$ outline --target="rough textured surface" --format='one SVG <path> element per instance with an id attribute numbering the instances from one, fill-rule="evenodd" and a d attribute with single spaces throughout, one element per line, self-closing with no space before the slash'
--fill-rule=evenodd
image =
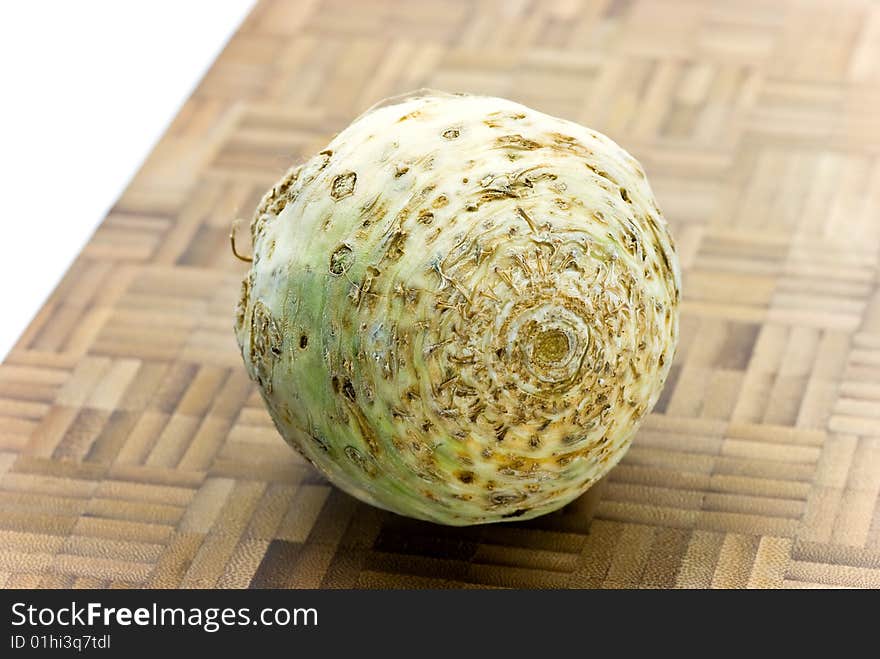
<path id="1" fill-rule="evenodd" d="M 677 342 L 680 273 L 672 239 L 640 165 L 626 151 L 598 132 L 500 98 L 423 90 L 384 101 L 352 123 L 317 155 L 288 173 L 266 193 L 252 220 L 253 266 L 244 278 L 234 326 L 244 362 L 281 434 L 334 484 L 365 502 L 414 518 L 454 525 L 532 518 L 564 506 L 602 478 L 625 454 L 642 419 L 656 403 L 671 367 Z"/>
<path id="2" fill-rule="evenodd" d="M 0 585 L 14 586 L 326 586 L 719 587 L 880 586 L 880 294 L 878 290 L 880 187 L 880 55 L 880 6 L 862 0 L 757 2 L 636 0 L 632 2 L 438 3 L 263 2 L 250 16 L 0 369 Z M 229 220 L 247 216 L 290 163 L 316 153 L 371 100 L 422 86 L 495 94 L 596 128 L 630 149 L 645 167 L 677 242 L 683 270 L 681 341 L 667 387 L 624 459 L 612 472 L 588 534 L 580 498 L 561 511 L 527 522 L 464 528 L 439 527 L 377 511 L 326 485 L 279 437 L 246 375 L 229 324 L 246 266 L 228 255 Z"/>

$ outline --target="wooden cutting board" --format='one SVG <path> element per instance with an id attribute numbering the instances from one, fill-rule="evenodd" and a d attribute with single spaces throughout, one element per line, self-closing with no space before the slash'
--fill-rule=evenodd
<path id="1" fill-rule="evenodd" d="M 705 2 L 701 0 L 489 2 L 287 2 L 266 0 L 250 14 L 0 369 L 0 586 L 262 587 L 723 587 L 880 586 L 880 74 L 880 5 L 870 0 Z M 684 272 L 681 346 L 665 393 L 625 459 L 610 477 L 590 528 L 587 499 L 536 521 L 462 529 L 443 528 L 376 511 L 330 487 L 278 437 L 242 367 L 230 326 L 244 265 L 229 254 L 228 231 L 233 218 L 249 217 L 263 191 L 291 164 L 321 149 L 332 135 L 378 98 L 420 87 L 499 94 L 604 131 L 643 161 L 678 243 Z"/>

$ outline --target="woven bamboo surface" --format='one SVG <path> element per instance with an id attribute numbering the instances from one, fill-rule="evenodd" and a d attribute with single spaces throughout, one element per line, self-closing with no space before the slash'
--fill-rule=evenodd
<path id="1" fill-rule="evenodd" d="M 880 4 L 866 0 L 726 2 L 722 0 L 353 2 L 266 0 L 248 17 L 0 369 L 0 585 L 7 587 L 487 587 L 880 587 L 880 73 Z M 422 86 L 501 95 L 604 131 L 642 160 L 677 240 L 684 273 L 681 344 L 666 391 L 624 460 L 610 475 L 591 527 L 585 500 L 535 521 L 453 530 L 373 510 L 332 488 L 280 440 L 244 372 L 230 326 L 244 265 L 230 256 L 227 234 L 232 218 L 249 217 L 263 191 L 291 164 L 321 149 L 328 139 L 376 99 Z M 36 205 L 36 213 L 62 213 L 63 199 Z"/>

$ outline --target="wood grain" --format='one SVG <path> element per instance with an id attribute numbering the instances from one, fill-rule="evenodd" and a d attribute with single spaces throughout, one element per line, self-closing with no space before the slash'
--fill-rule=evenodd
<path id="1" fill-rule="evenodd" d="M 880 587 L 880 37 L 880 5 L 869 0 L 691 1 L 622 0 L 366 2 L 263 0 L 248 17 L 0 368 L 0 582 L 6 587 L 747 587 Z M 401 518 L 364 506 L 328 485 L 279 438 L 242 368 L 230 325 L 243 265 L 228 253 L 227 232 L 232 219 L 250 216 L 262 193 L 293 163 L 315 152 L 376 99 L 423 86 L 502 95 L 604 131 L 642 160 L 676 237 L 684 271 L 681 346 L 668 386 L 625 460 L 612 472 L 590 528 L 588 497 L 534 522 L 452 530 Z"/>

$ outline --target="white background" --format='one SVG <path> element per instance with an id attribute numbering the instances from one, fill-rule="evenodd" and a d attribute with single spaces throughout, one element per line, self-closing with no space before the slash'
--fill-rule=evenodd
<path id="1" fill-rule="evenodd" d="M 253 0 L 118 0 L 40 1 L 0 2 L 0 76 L 3 98 L 0 102 L 0 208 L 2 214 L 0 260 L 0 359 L 4 357 L 40 307 L 229 38 L 254 4 Z"/>

